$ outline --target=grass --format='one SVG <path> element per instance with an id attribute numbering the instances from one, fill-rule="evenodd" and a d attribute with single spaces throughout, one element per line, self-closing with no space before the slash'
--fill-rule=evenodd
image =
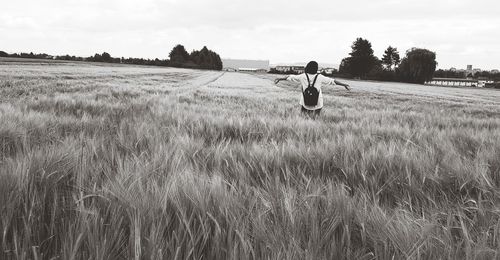
<path id="1" fill-rule="evenodd" d="M 500 92 L 494 90 L 441 88 L 404 84 L 351 81 L 354 91 L 346 92 L 340 88 L 325 89 L 325 108 L 320 118 L 315 121 L 299 116 L 297 87 L 291 84 L 272 85 L 270 76 L 145 67 L 93 65 L 85 63 L 44 63 L 0 61 L 0 259 L 494 259 L 500 257 Z"/>

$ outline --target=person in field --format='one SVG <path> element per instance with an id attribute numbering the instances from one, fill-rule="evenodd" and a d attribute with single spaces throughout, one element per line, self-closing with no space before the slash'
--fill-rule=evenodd
<path id="1" fill-rule="evenodd" d="M 321 90 L 323 85 L 339 85 L 344 87 L 348 91 L 351 89 L 349 85 L 338 81 L 332 78 L 327 77 L 318 73 L 318 63 L 314 61 L 310 61 L 305 68 L 305 73 L 298 75 L 289 75 L 285 77 L 275 79 L 275 84 L 278 84 L 280 81 L 285 80 L 293 82 L 300 83 L 302 87 L 302 93 L 300 101 L 301 109 L 301 113 L 314 118 L 320 115 L 320 112 L 323 107 L 323 95 Z"/>

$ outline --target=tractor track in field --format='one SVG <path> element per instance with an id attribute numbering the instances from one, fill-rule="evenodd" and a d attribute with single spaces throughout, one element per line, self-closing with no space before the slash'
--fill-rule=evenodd
<path id="1" fill-rule="evenodd" d="M 225 75 L 225 72 L 222 72 L 215 76 L 216 77 L 211 77 L 206 80 L 207 81 L 199 82 L 188 82 L 178 87 L 179 88 L 170 93 L 176 95 L 178 95 L 176 96 L 189 94 L 201 88 L 207 87 L 211 84 L 217 81 Z"/>

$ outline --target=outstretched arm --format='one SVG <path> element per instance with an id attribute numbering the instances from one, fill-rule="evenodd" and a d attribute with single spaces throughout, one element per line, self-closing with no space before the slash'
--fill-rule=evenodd
<path id="1" fill-rule="evenodd" d="M 279 77 L 274 80 L 274 83 L 277 84 L 281 81 L 289 79 L 288 78 L 288 76 L 284 76 L 286 77 Z"/>
<path id="2" fill-rule="evenodd" d="M 350 85 L 345 83 L 339 82 L 341 81 L 334 80 L 335 84 L 338 85 L 343 86 L 346 90 L 350 91 L 351 89 Z"/>

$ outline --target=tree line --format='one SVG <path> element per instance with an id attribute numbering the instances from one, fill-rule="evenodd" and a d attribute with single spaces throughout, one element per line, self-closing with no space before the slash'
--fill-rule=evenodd
<path id="1" fill-rule="evenodd" d="M 101 62 L 108 63 L 117 63 L 141 65 L 177 67 L 199 69 L 222 70 L 222 61 L 219 55 L 205 46 L 200 50 L 193 50 L 190 54 L 185 50 L 184 46 L 179 44 L 174 47 L 169 54 L 169 59 L 154 59 L 113 57 L 107 52 L 105 52 L 88 57 L 82 57 L 66 55 L 58 56 L 47 55 L 46 53 L 36 54 L 32 52 L 28 53 L 16 53 L 10 54 L 0 50 L 0 57 L 24 58 L 39 59 L 49 59 L 73 61 Z"/>
<path id="2" fill-rule="evenodd" d="M 200 51 L 194 50 L 190 53 L 186 51 L 184 46 L 179 44 L 173 48 L 169 55 L 170 61 L 171 66 L 176 67 L 181 67 L 203 69 L 222 70 L 223 64 L 221 58 L 216 52 L 209 50 L 205 45 Z"/>
<path id="3" fill-rule="evenodd" d="M 475 73 L 471 73 L 467 74 L 467 72 L 454 70 L 446 70 L 440 69 L 435 72 L 434 76 L 440 78 L 462 78 L 467 77 L 465 78 L 482 79 L 489 79 L 495 81 L 500 81 L 500 72 L 494 73 L 495 72 L 483 71 Z"/>
<path id="4" fill-rule="evenodd" d="M 390 46 L 386 49 L 381 60 L 374 55 L 371 42 L 362 38 L 357 38 L 353 43 L 351 47 L 352 51 L 349 53 L 349 57 L 343 59 L 339 68 L 339 74 L 346 75 L 354 78 L 389 81 L 397 81 L 422 84 L 433 78 L 437 66 L 436 53 L 426 49 L 418 48 L 413 48 L 407 51 L 405 57 L 401 58 L 397 48 Z"/>

